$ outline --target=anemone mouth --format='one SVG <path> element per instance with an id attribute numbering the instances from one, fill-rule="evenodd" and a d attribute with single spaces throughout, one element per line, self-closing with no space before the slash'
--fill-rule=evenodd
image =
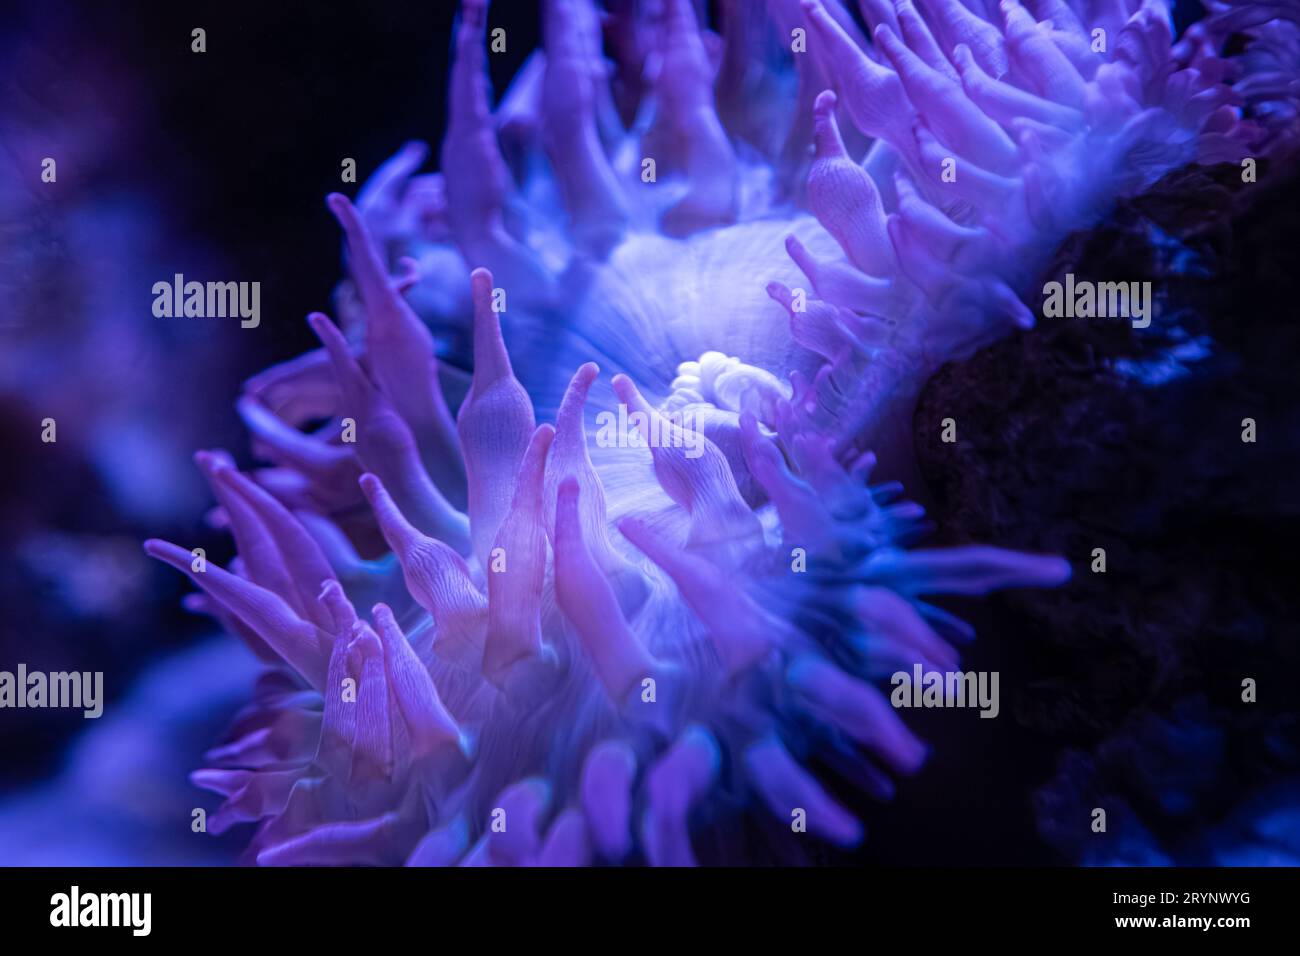
<path id="1" fill-rule="evenodd" d="M 493 112 L 485 76 L 486 4 L 465 2 L 455 41 L 450 117 L 439 176 L 413 188 L 422 150 L 404 149 L 352 203 L 338 194 L 327 200 L 346 237 L 351 288 L 342 300 L 347 336 L 324 314 L 309 317 L 324 349 L 250 381 L 239 408 L 270 468 L 247 477 L 222 453 L 199 457 L 241 553 L 237 573 L 196 561 L 180 546 L 150 541 L 147 551 L 192 577 L 212 612 L 263 656 L 272 672 L 241 724 L 194 780 L 228 798 L 211 829 L 256 821 L 249 857 L 263 863 L 692 863 L 699 814 L 755 810 L 837 846 L 855 846 L 863 829 L 808 767 L 822 760 L 844 766 L 870 795 L 888 796 L 891 776 L 916 773 L 927 753 L 879 685 L 913 669 L 952 672 L 970 629 L 928 602 L 929 596 L 1060 585 L 1071 575 L 1065 559 L 982 546 L 919 549 L 925 512 L 872 474 L 931 370 L 1034 321 L 1020 296 L 1064 236 L 1174 164 L 1237 156 L 1257 130 L 1235 113 L 1213 45 L 1174 49 L 1165 5 L 1038 3 L 1050 30 L 1012 0 L 991 18 L 979 0 L 866 5 L 873 44 L 836 2 L 773 3 L 772 22 L 754 5 L 731 4 L 718 63 L 690 0 L 668 0 L 656 17 L 625 4 L 610 12 L 608 43 L 622 56 L 607 84 L 596 9 L 586 0 L 545 3 L 545 45 Z M 466 382 L 436 360 L 450 348 L 428 332 L 459 323 Z M 1085 20 L 1116 38 L 1109 54 L 1088 47 Z M 410 303 L 438 304 L 427 326 Z M 396 279 L 389 262 L 410 256 Z"/>

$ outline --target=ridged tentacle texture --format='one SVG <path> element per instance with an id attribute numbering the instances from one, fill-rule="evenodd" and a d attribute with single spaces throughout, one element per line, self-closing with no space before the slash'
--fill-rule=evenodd
<path id="1" fill-rule="evenodd" d="M 865 33 L 835 0 L 724 2 L 721 37 L 697 20 L 697 4 L 544 0 L 543 41 L 494 110 L 487 72 L 486 5 L 464 3 L 453 46 L 449 120 L 438 175 L 415 175 L 427 152 L 412 144 L 378 171 L 358 200 L 328 199 L 345 235 L 351 280 L 339 299 L 346 335 L 322 314 L 309 320 L 325 348 L 251 379 L 238 407 L 268 468 L 241 475 L 224 452 L 199 455 L 241 554 L 236 567 L 193 570 L 188 551 L 155 540 L 147 550 L 193 577 L 206 607 L 268 663 L 251 703 L 193 781 L 226 797 L 210 829 L 257 822 L 248 859 L 277 864 L 693 863 L 701 831 L 741 813 L 767 814 L 788 833 L 793 810 L 804 809 L 810 836 L 851 847 L 864 831 L 810 767 L 829 768 L 877 798 L 922 765 L 926 750 L 878 688 L 894 669 L 955 667 L 970 628 L 925 601 L 926 596 L 1057 585 L 1071 574 L 1065 560 L 981 546 L 917 549 L 923 515 L 894 482 L 871 483 L 872 471 L 907 474 L 913 402 L 932 371 L 1034 320 L 1022 300 L 1063 238 L 1178 166 L 1264 153 L 1267 126 L 1241 120 L 1242 99 L 1264 99 L 1278 130 L 1295 111 L 1295 23 L 1223 9 L 1175 43 L 1163 0 L 1004 0 L 864 0 Z M 1253 32 L 1255 77 L 1218 55 L 1226 28 Z M 713 838 L 706 858 L 738 862 L 744 850 Z M 629 428 L 609 426 L 622 405 Z"/>

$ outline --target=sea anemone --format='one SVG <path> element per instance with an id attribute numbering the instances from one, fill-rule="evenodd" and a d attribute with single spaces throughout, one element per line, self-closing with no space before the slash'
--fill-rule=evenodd
<path id="1" fill-rule="evenodd" d="M 743 862 L 749 850 L 723 828 L 738 815 L 770 813 L 785 834 L 772 855 L 796 859 L 814 837 L 847 848 L 864 834 L 823 776 L 882 798 L 927 755 L 877 685 L 897 669 L 953 670 L 972 629 L 924 598 L 1061 584 L 1071 575 L 1066 560 L 981 546 L 918 549 L 925 517 L 894 479 L 912 476 L 911 422 L 921 388 L 938 368 L 1035 321 L 1026 298 L 1062 240 L 1177 167 L 1244 159 L 1268 127 L 1243 118 L 1234 69 L 1208 25 L 1174 43 L 1167 2 L 1004 1 L 996 13 L 977 0 L 863 0 L 872 43 L 836 0 L 724 2 L 721 38 L 708 31 L 692 2 L 545 0 L 543 41 L 492 111 L 485 2 L 464 2 L 454 42 L 448 125 L 438 174 L 415 176 L 427 151 L 411 143 L 375 174 L 354 205 L 340 194 L 327 200 L 345 235 L 350 276 L 337 304 L 352 339 L 319 312 L 308 320 L 325 347 L 249 380 L 238 408 L 267 467 L 246 475 L 220 450 L 197 455 L 240 553 L 230 572 L 178 545 L 150 540 L 145 550 L 189 575 L 203 593 L 192 598 L 267 662 L 251 703 L 193 781 L 226 797 L 208 829 L 257 822 L 247 858 L 263 864 L 530 864 Z"/>

